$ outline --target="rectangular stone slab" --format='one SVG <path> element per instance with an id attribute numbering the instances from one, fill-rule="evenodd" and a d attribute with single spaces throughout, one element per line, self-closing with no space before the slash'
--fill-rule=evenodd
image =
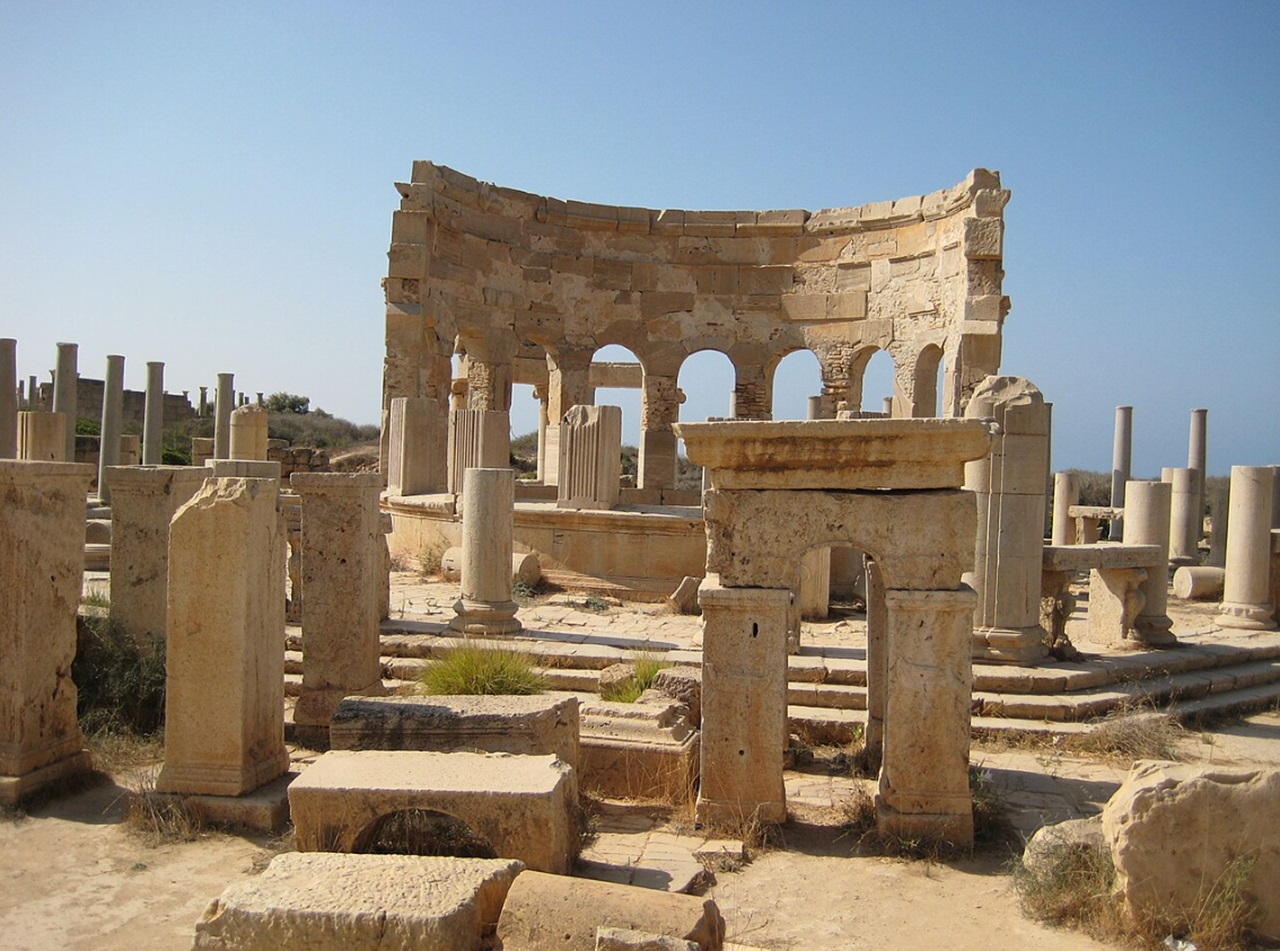
<path id="1" fill-rule="evenodd" d="M 554 756 L 524 756 L 499 753 L 396 751 L 329 751 L 317 759 L 289 788 L 290 813 L 295 827 L 295 844 L 299 851 L 361 852 L 380 820 L 396 812 L 411 809 L 433 810 L 456 818 L 489 843 L 499 857 L 517 859 L 536 870 L 566 875 L 571 868 L 577 849 L 577 783 L 573 769 Z"/>
<path id="2" fill-rule="evenodd" d="M 1060 546 L 1046 545 L 1043 549 L 1043 569 L 1047 571 L 1081 571 L 1085 570 L 1148 567 L 1158 564 L 1161 558 L 1160 547 L 1155 545 L 1128 545 L 1112 543 L 1095 543 L 1091 544 Z"/>

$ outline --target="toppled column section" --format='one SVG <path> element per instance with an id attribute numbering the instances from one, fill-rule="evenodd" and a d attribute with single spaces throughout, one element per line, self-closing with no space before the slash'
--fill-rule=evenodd
<path id="1" fill-rule="evenodd" d="M 448 482 L 446 469 L 448 460 L 446 419 L 437 400 L 419 397 L 401 398 L 391 400 L 387 491 L 390 496 L 405 496 L 446 492 Z"/>
<path id="2" fill-rule="evenodd" d="M 451 410 L 447 446 L 448 468 L 448 491 L 455 494 L 464 491 L 464 473 L 471 468 L 502 468 L 510 465 L 510 424 L 508 411 L 474 409 Z"/>
<path id="3" fill-rule="evenodd" d="M 76 651 L 76 617 L 81 594 L 85 529 L 85 498 L 93 473 L 92 466 L 0 460 L 0 597 L 4 604 L 0 617 L 0 804 L 13 805 L 46 785 L 91 768 L 77 718 L 77 692 L 69 671 Z"/>
<path id="4" fill-rule="evenodd" d="M 1269 466 L 1233 466 L 1231 471 L 1228 533 L 1223 601 L 1216 622 L 1223 627 L 1254 630 L 1271 630 L 1276 628 L 1275 605 L 1271 603 L 1270 581 L 1272 493 L 1275 470 Z"/>
<path id="5" fill-rule="evenodd" d="M 302 614 L 303 682 L 294 717 L 299 727 L 320 727 L 327 733 L 330 717 L 343 697 L 353 695 L 375 696 L 385 693 L 381 677 L 379 622 L 385 575 L 378 499 L 382 483 L 378 473 L 294 473 L 289 482 L 301 498 L 303 606 Z"/>
<path id="6" fill-rule="evenodd" d="M 165 763 L 155 785 L 158 792 L 240 796 L 282 775 L 289 765 L 283 737 L 284 615 L 284 544 L 277 507 L 278 481 L 270 479 L 212 478 L 175 514 L 170 532 Z"/>
<path id="7" fill-rule="evenodd" d="M 460 599 L 454 605 L 456 616 L 448 622 L 451 629 L 473 634 L 506 634 L 521 630 L 522 624 L 515 616 L 518 607 L 512 599 L 511 567 L 513 551 L 514 475 L 510 468 L 474 468 L 467 470 L 464 484 L 463 557 Z"/>
<path id="8" fill-rule="evenodd" d="M 557 506 L 561 508 L 586 509 L 609 509 L 616 506 L 620 497 L 622 412 L 618 406 L 572 406 L 564 416 L 560 430 Z"/>

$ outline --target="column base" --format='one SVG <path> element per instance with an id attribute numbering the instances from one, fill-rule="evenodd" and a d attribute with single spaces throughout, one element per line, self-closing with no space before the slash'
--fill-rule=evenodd
<path id="1" fill-rule="evenodd" d="M 761 802 L 751 802 L 709 799 L 699 795 L 696 804 L 696 821 L 701 826 L 738 832 L 759 824 L 783 824 L 786 820 L 785 801 Z"/>
<path id="2" fill-rule="evenodd" d="M 91 756 L 87 750 L 78 750 L 56 761 L 36 768 L 19 776 L 0 776 L 0 805 L 15 806 L 43 790 L 55 785 L 92 772 Z"/>
<path id="3" fill-rule="evenodd" d="M 331 716 L 344 697 L 351 696 L 386 696 L 389 692 L 380 677 L 362 688 L 345 688 L 339 687 L 317 688 L 307 687 L 304 683 L 294 711 L 294 722 L 297 726 L 320 727 L 327 731 Z"/>
<path id="4" fill-rule="evenodd" d="M 455 616 L 448 623 L 448 627 L 452 630 L 467 634 L 500 635 L 518 632 L 523 629 L 523 625 L 515 616 L 519 606 L 513 601 L 491 602 L 460 599 L 454 604 Z"/>
<path id="5" fill-rule="evenodd" d="M 1253 604 L 1223 601 L 1220 606 L 1220 612 L 1215 619 L 1215 623 L 1224 628 L 1251 630 L 1273 630 L 1277 628 L 1274 609 L 1270 604 Z"/>
<path id="6" fill-rule="evenodd" d="M 1049 657 L 1048 634 L 1043 627 L 1038 625 L 1019 629 L 995 628 L 974 628 L 972 658 L 976 662 L 996 664 L 1012 664 L 1030 666 L 1045 662 Z"/>
<path id="7" fill-rule="evenodd" d="M 1173 622 L 1167 615 L 1153 615 L 1149 616 L 1139 615 L 1135 618 L 1131 638 L 1146 646 L 1159 647 L 1174 646 L 1178 644 L 1177 638 L 1171 633 Z"/>
<path id="8" fill-rule="evenodd" d="M 225 765 L 171 764 L 166 761 L 155 783 L 155 792 L 189 795 L 206 795 L 220 797 L 241 797 L 277 779 L 288 771 L 289 757 L 282 744 L 280 752 L 257 762 L 235 766 Z"/>
<path id="9" fill-rule="evenodd" d="M 203 824 L 246 829 L 271 834 L 282 832 L 288 824 L 288 785 L 301 774 L 289 771 L 282 776 L 241 796 L 231 796 L 151 792 L 144 794 L 147 801 L 154 804 L 175 804 L 186 810 Z"/>
<path id="10" fill-rule="evenodd" d="M 947 811 L 919 812 L 902 812 L 887 803 L 884 794 L 878 794 L 875 799 L 878 833 L 906 841 L 937 843 L 958 848 L 970 848 L 973 843 L 974 833 L 971 798 L 939 797 L 928 805 Z"/>

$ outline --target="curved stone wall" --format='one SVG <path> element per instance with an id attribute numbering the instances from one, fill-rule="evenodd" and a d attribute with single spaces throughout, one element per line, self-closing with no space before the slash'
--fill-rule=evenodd
<path id="1" fill-rule="evenodd" d="M 472 409 L 509 410 L 513 382 L 534 383 L 546 409 L 548 450 L 554 451 L 557 424 L 570 406 L 593 402 L 590 366 L 595 350 L 610 343 L 627 346 L 643 366 L 640 485 L 658 487 L 672 485 L 679 395 L 676 383 L 682 360 L 703 348 L 724 352 L 735 366 L 734 414 L 741 418 L 770 419 L 773 371 L 784 355 L 805 347 L 816 355 L 822 371 L 822 415 L 860 408 L 863 370 L 874 351 L 884 349 L 895 359 L 894 416 L 960 415 L 976 382 L 999 370 L 1001 330 L 1009 302 L 1002 294 L 1003 209 L 1009 197 L 996 173 L 977 169 L 955 187 L 920 196 L 823 211 L 662 211 L 560 200 L 491 185 L 429 162 L 414 162 L 412 182 L 396 185 L 403 199 L 393 221 L 388 277 L 384 411 L 393 397 L 431 397 L 449 403 L 454 346 L 466 354 L 466 405 Z M 944 393 L 934 393 L 938 362 L 944 363 Z"/>

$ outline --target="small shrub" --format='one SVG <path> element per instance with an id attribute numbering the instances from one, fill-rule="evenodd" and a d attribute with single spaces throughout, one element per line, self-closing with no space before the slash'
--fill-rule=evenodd
<path id="1" fill-rule="evenodd" d="M 116 621 L 104 615 L 86 615 L 79 618 L 77 626 L 77 652 L 72 664 L 72 677 L 78 692 L 78 716 L 84 732 L 125 732 L 143 736 L 153 733 L 163 724 L 165 695 L 165 654 L 163 638 L 139 643 Z"/>
<path id="2" fill-rule="evenodd" d="M 528 695 L 540 693 L 547 688 L 546 679 L 534 669 L 532 658 L 527 654 L 503 648 L 489 648 L 469 643 L 448 650 L 425 668 L 420 679 L 421 691 L 428 695 Z"/>
<path id="3" fill-rule="evenodd" d="M 1122 931 L 1122 921 L 1117 901 L 1111 896 L 1116 873 L 1108 849 L 1085 848 L 1061 836 L 1045 845 L 1038 861 L 1029 867 L 1018 860 L 1013 867 L 1012 884 L 1023 912 L 1031 918 L 1050 924 L 1071 926 L 1083 929 L 1100 938 L 1113 937 Z"/>

